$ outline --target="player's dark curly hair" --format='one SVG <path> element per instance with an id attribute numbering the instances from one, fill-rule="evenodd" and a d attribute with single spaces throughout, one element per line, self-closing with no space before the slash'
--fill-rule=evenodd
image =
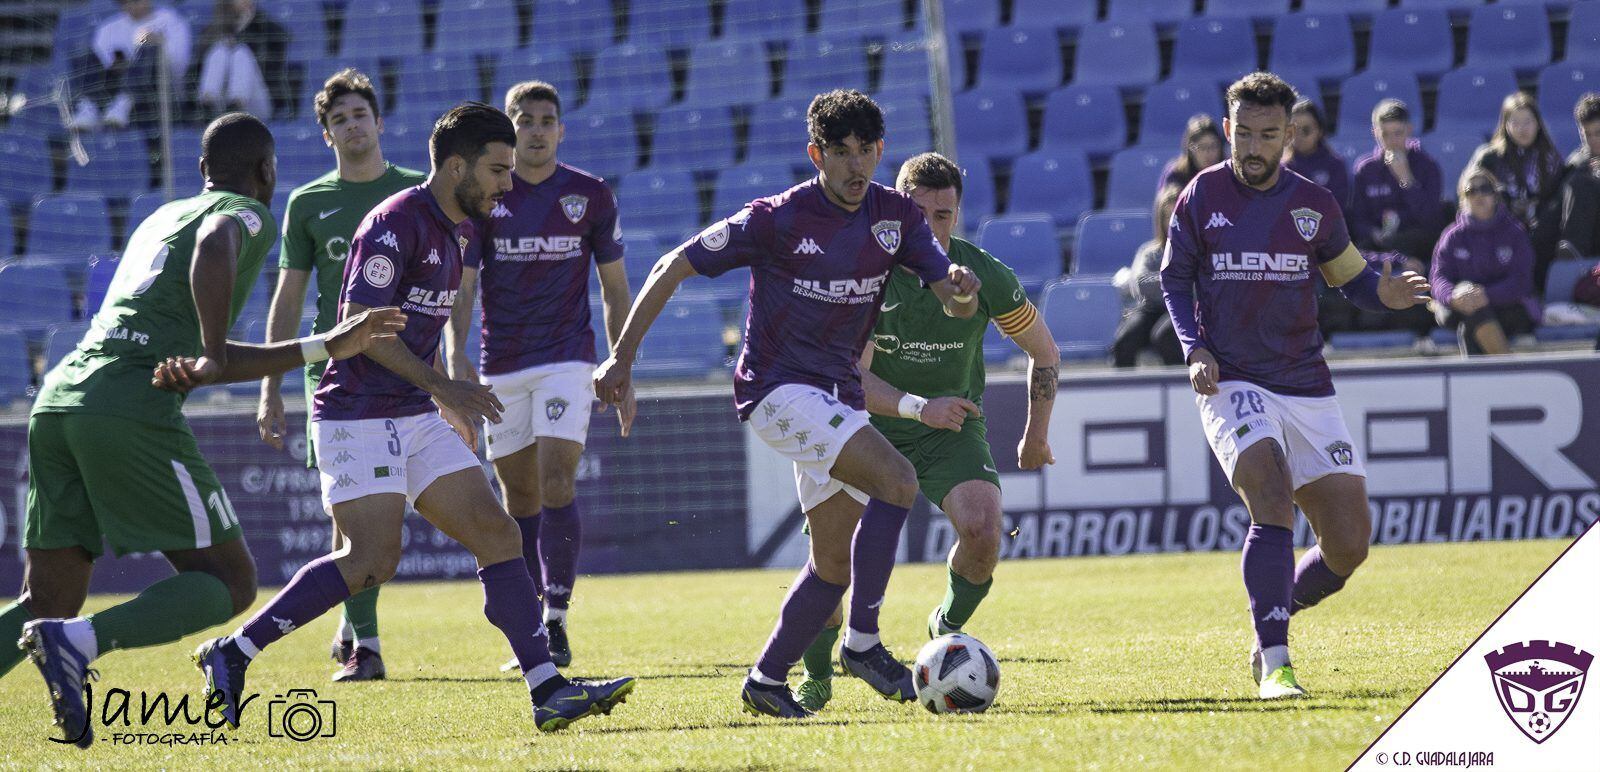
<path id="1" fill-rule="evenodd" d="M 880 108 L 870 97 L 856 90 L 835 90 L 816 96 L 809 105 L 807 113 L 809 143 L 820 148 L 842 143 L 846 137 L 854 135 L 861 143 L 875 143 L 882 139 L 885 133 L 883 116 Z"/>
<path id="2" fill-rule="evenodd" d="M 931 190 L 954 188 L 959 200 L 963 192 L 963 172 L 953 161 L 935 152 L 927 152 L 912 157 L 903 164 L 898 173 L 896 186 L 900 191 L 909 193 L 913 188 L 921 188 Z"/>
<path id="3" fill-rule="evenodd" d="M 509 88 L 505 96 L 505 113 L 514 120 L 521 111 L 521 106 L 524 101 L 548 101 L 555 106 L 557 119 L 562 116 L 562 108 L 559 93 L 555 86 L 543 81 L 531 80 L 518 83 Z"/>
<path id="4" fill-rule="evenodd" d="M 327 114 L 339 98 L 349 94 L 358 95 L 367 101 L 374 118 L 381 117 L 381 107 L 370 78 L 362 72 L 354 68 L 346 68 L 330 76 L 325 82 L 321 90 L 315 95 L 313 105 L 316 119 L 321 126 L 327 128 Z"/>
<path id="5" fill-rule="evenodd" d="M 1578 123 L 1583 124 L 1600 121 L 1600 93 L 1588 92 L 1583 95 L 1576 104 L 1574 112 L 1575 119 Z"/>
<path id="6" fill-rule="evenodd" d="M 1266 72 L 1256 72 L 1247 75 L 1230 85 L 1226 93 L 1226 102 L 1231 114 L 1241 104 L 1264 107 L 1281 106 L 1287 115 L 1299 97 L 1294 88 L 1276 75 Z"/>
<path id="7" fill-rule="evenodd" d="M 489 143 L 499 142 L 515 148 L 516 138 L 514 126 L 506 114 L 485 103 L 471 101 L 461 103 L 447 111 L 435 124 L 430 139 L 430 153 L 434 169 L 440 169 L 447 158 L 458 156 L 474 164 L 483 153 Z"/>
<path id="8" fill-rule="evenodd" d="M 274 154 L 274 139 L 268 127 L 255 116 L 242 112 L 224 114 L 212 121 L 203 132 L 201 140 L 201 157 L 205 161 L 208 180 L 215 182 L 240 182 L 249 180 L 261 163 Z"/>

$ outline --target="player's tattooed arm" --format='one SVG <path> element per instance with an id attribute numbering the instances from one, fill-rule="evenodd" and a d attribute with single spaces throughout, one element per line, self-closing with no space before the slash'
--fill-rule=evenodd
<path id="1" fill-rule="evenodd" d="M 1029 397 L 1027 421 L 1018 449 L 1018 465 L 1022 470 L 1033 470 L 1055 462 L 1048 440 L 1048 429 L 1058 388 L 1060 355 L 1051 331 L 1040 316 L 1013 339 L 1029 358 Z"/>
<path id="2" fill-rule="evenodd" d="M 1057 393 L 1059 374 L 1059 365 L 1049 365 L 1045 366 L 1034 366 L 1030 372 L 1029 383 L 1029 394 L 1030 402 L 1036 403 L 1045 402 L 1053 403 Z"/>

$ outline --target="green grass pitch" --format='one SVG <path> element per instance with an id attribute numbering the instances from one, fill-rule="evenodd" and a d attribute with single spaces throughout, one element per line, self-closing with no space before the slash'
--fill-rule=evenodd
<path id="1" fill-rule="evenodd" d="M 388 682 L 334 686 L 326 653 L 336 613 L 275 644 L 251 669 L 248 689 L 262 693 L 226 746 L 116 745 L 104 738 L 87 752 L 52 743 L 45 694 L 35 669 L 26 660 L 0 682 L 0 767 L 50 767 L 409 769 L 431 768 L 1098 769 L 1343 769 L 1567 545 L 1567 541 L 1379 547 L 1347 590 L 1294 619 L 1291 642 L 1307 701 L 1258 703 L 1247 669 L 1248 624 L 1236 553 L 1022 561 L 1001 565 L 993 593 L 968 628 L 1000 657 L 1003 675 L 998 703 L 984 716 L 937 717 L 912 704 L 889 704 L 853 678 L 836 676 L 834 702 L 816 719 L 794 724 L 744 715 L 739 706 L 740 679 L 767 636 L 792 571 L 739 571 L 584 578 L 571 616 L 576 675 L 638 675 L 637 691 L 613 715 L 588 718 L 557 736 L 537 733 L 521 680 L 497 672 L 509 653 L 503 639 L 482 617 L 480 587 L 472 582 L 393 585 L 384 589 L 380 609 Z M 97 702 L 110 688 L 195 695 L 200 677 L 187 658 L 200 636 L 177 645 L 111 654 L 98 662 Z M 902 658 L 912 657 L 925 639 L 924 619 L 943 592 L 943 566 L 907 565 L 896 570 L 884 614 L 884 640 Z M 265 703 L 286 689 L 308 688 L 337 703 L 336 735 L 300 742 L 268 735 Z M 193 731 L 156 721 L 142 729 L 130 731 Z M 88 606 L 99 609 L 117 599 L 96 596 Z"/>

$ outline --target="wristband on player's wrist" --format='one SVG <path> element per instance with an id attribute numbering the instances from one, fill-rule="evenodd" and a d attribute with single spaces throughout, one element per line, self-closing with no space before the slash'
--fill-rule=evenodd
<path id="1" fill-rule="evenodd" d="M 314 363 L 330 359 L 323 336 L 319 335 L 304 338 L 299 341 L 303 359 L 307 363 Z"/>
<path id="2" fill-rule="evenodd" d="M 901 399 L 898 406 L 899 415 L 903 418 L 920 421 L 923 410 L 927 403 L 927 399 L 907 392 Z"/>

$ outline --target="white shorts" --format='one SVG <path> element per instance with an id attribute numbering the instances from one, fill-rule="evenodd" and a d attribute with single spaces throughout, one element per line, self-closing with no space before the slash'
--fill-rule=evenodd
<path id="1" fill-rule="evenodd" d="M 438 478 L 465 469 L 482 466 L 477 457 L 438 413 L 430 412 L 414 416 L 352 420 L 319 420 L 312 423 L 318 458 L 323 505 L 330 512 L 333 505 L 375 494 L 402 493 L 411 503 Z"/>
<path id="2" fill-rule="evenodd" d="M 1230 481 L 1239 455 L 1256 442 L 1270 438 L 1276 440 L 1285 453 L 1291 476 L 1292 488 L 1297 489 L 1328 474 L 1340 473 L 1365 477 L 1364 465 L 1354 445 L 1335 397 L 1297 397 L 1280 395 L 1251 383 L 1240 381 L 1219 383 L 1217 395 L 1197 395 L 1196 399 L 1210 446 Z"/>
<path id="3" fill-rule="evenodd" d="M 595 365 L 580 360 L 536 366 L 506 374 L 481 376 L 482 382 L 490 386 L 504 407 L 499 424 L 487 424 L 486 440 L 488 457 L 492 460 L 504 457 L 533 445 L 541 436 L 585 444 L 595 395 L 592 379 Z"/>
<path id="4" fill-rule="evenodd" d="M 830 472 L 846 442 L 869 422 L 868 412 L 852 408 L 817 387 L 797 384 L 785 384 L 773 390 L 759 403 L 749 418 L 749 424 L 759 438 L 783 456 L 793 461 L 798 494 L 803 511 L 809 511 L 842 490 L 863 504 L 869 499 L 863 492 L 831 477 Z"/>

